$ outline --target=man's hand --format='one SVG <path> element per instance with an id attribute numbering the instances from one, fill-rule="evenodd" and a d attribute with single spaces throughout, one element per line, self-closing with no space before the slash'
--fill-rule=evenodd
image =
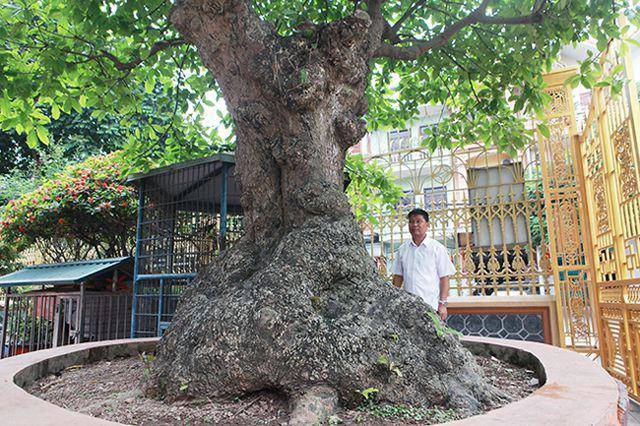
<path id="1" fill-rule="evenodd" d="M 403 284 L 403 276 L 399 275 L 393 275 L 392 279 L 392 283 L 395 287 L 400 288 L 402 288 Z"/>
<path id="2" fill-rule="evenodd" d="M 445 321 L 448 314 L 446 305 L 440 304 L 439 303 L 437 312 L 442 321 Z"/>

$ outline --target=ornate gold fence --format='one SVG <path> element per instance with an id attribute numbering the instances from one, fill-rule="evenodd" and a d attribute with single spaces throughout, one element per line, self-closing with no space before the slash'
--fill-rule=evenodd
<path id="1" fill-rule="evenodd" d="M 578 160 L 577 134 L 572 90 L 563 83 L 575 73 L 576 69 L 568 69 L 548 74 L 544 77 L 548 85 L 546 92 L 552 99 L 545 112 L 546 124 L 549 130 L 547 138 L 538 132 L 544 188 L 546 214 L 549 232 L 549 249 L 555 287 L 556 304 L 559 321 L 560 345 L 579 351 L 590 353 L 597 353 L 597 327 L 594 308 L 597 302 L 589 288 L 593 288 L 593 254 L 590 249 L 589 222 L 586 210 L 582 164 Z"/>
<path id="2" fill-rule="evenodd" d="M 410 237 L 406 224 L 406 212 L 415 207 L 422 207 L 430 213 L 430 236 L 444 244 L 448 249 L 457 268 L 456 274 L 451 281 L 451 294 L 461 296 L 549 294 L 553 292 L 551 279 L 552 275 L 545 214 L 545 202 L 542 190 L 542 172 L 537 144 L 533 143 L 513 157 L 479 145 L 433 153 L 419 145 L 417 138 L 408 137 L 396 145 L 405 148 L 367 157 L 371 161 L 376 161 L 392 172 L 396 181 L 405 191 L 405 196 L 396 210 L 363 225 L 366 246 L 386 275 L 391 275 L 395 250 Z"/>
<path id="3" fill-rule="evenodd" d="M 586 204 L 591 232 L 585 239 L 594 254 L 593 271 L 594 277 L 601 351 L 603 365 L 610 374 L 627 384 L 631 395 L 636 399 L 640 398 L 638 385 L 640 362 L 640 193 L 638 172 L 640 165 L 638 138 L 640 134 L 640 115 L 638 105 L 638 92 L 635 83 L 631 80 L 623 86 L 621 95 L 613 96 L 609 87 L 596 87 L 592 92 L 591 105 L 586 127 L 577 144 L 585 178 Z M 601 62 L 605 72 L 603 78 L 614 72 L 624 72 L 624 77 L 633 76 L 629 55 L 620 55 L 616 46 L 612 46 Z"/>

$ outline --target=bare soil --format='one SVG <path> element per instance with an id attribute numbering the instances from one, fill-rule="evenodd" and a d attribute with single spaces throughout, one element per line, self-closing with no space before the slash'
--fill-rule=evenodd
<path id="1" fill-rule="evenodd" d="M 64 408 L 108 420 L 131 425 L 202 425 L 213 424 L 236 425 L 283 425 L 288 421 L 289 407 L 286 396 L 270 392 L 262 392 L 235 399 L 213 399 L 206 398 L 168 403 L 142 396 L 138 385 L 147 366 L 142 358 L 122 358 L 110 361 L 102 361 L 94 364 L 70 366 L 61 373 L 42 378 L 26 389 L 30 393 Z M 418 424 L 433 424 L 462 418 L 458 412 L 438 407 L 427 410 L 416 407 L 394 406 L 372 402 L 353 410 L 343 410 L 329 420 L 329 424 L 403 425 Z M 507 393 L 514 401 L 526 397 L 539 386 L 533 371 L 492 358 L 476 356 L 476 360 L 492 384 Z M 500 404 L 485 407 L 486 411 L 497 408 Z"/>

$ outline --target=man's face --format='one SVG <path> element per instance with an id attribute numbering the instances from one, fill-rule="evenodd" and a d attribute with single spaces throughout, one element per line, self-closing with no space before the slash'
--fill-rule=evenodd
<path id="1" fill-rule="evenodd" d="M 414 241 L 421 241 L 426 235 L 429 223 L 425 219 L 422 215 L 416 214 L 411 216 L 409 220 L 409 231 Z"/>

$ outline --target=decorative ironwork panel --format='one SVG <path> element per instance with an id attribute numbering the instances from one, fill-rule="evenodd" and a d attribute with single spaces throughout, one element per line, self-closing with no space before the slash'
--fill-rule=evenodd
<path id="1" fill-rule="evenodd" d="M 593 89 L 591 112 L 580 140 L 582 162 L 586 170 L 587 205 L 591 219 L 592 252 L 596 254 L 594 261 L 598 322 L 600 329 L 600 343 L 603 366 L 612 375 L 627 384 L 631 396 L 640 400 L 638 385 L 640 357 L 640 258 L 638 246 L 640 242 L 640 194 L 638 170 L 640 166 L 638 139 L 640 118 L 637 89 L 632 79 L 624 84 L 621 95 L 615 96 L 608 87 L 597 87 Z M 602 78 L 611 78 L 632 76 L 631 57 L 617 53 L 613 43 L 600 62 L 605 72 Z M 610 75 L 611 70 L 623 69 L 622 75 Z"/>
<path id="2" fill-rule="evenodd" d="M 557 72 L 546 77 L 551 86 L 545 91 L 550 95 L 552 100 L 545 111 L 549 133 L 548 138 L 538 134 L 540 146 L 547 217 L 550 241 L 550 263 L 554 273 L 554 281 L 559 322 L 561 345 L 582 351 L 593 352 L 597 347 L 597 326 L 593 314 L 593 296 L 589 289 L 593 284 L 592 271 L 593 260 L 588 243 L 582 236 L 589 233 L 589 220 L 584 209 L 585 190 L 581 164 L 577 162 L 576 127 L 571 90 L 563 85 L 564 81 L 573 74 L 573 70 Z M 592 155 L 590 160 L 596 164 L 599 160 L 597 155 Z"/>
<path id="3" fill-rule="evenodd" d="M 451 280 L 451 293 L 457 295 L 498 295 L 549 294 L 552 290 L 549 262 L 548 239 L 541 169 L 537 144 L 532 143 L 513 157 L 479 145 L 446 151 L 431 152 L 416 139 L 408 138 L 399 150 L 366 156 L 366 161 L 374 161 L 393 173 L 394 180 L 405 189 L 405 196 L 395 210 L 389 211 L 362 225 L 365 243 L 383 275 L 390 277 L 393 271 L 394 254 L 400 245 L 409 239 L 406 213 L 417 206 L 426 210 L 430 213 L 430 236 L 446 246 L 458 270 Z"/>

